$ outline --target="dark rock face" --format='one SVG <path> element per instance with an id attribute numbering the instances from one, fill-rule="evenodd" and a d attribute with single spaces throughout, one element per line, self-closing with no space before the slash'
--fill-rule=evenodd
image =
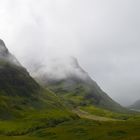
<path id="1" fill-rule="evenodd" d="M 0 64 L 1 69 L 0 67 L 0 93 L 1 95 L 16 96 L 22 96 L 24 97 L 31 96 L 37 93 L 37 92 L 40 88 L 38 84 L 32 79 L 26 70 L 27 69 L 25 69 L 21 67 L 9 64 L 2 64 L 1 66 Z"/>
<path id="2" fill-rule="evenodd" d="M 26 69 L 22 67 L 15 57 L 10 53 L 6 47 L 4 42 L 1 39 L 0 42 L 0 95 L 17 96 L 30 96 L 35 93 L 36 93 L 36 91 L 40 89 L 40 86 L 31 78 L 29 74 L 26 70 Z"/>

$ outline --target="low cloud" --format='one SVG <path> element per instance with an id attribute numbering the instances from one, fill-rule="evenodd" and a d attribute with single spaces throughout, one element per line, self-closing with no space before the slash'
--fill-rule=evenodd
<path id="1" fill-rule="evenodd" d="M 42 81 L 44 81 L 44 83 L 45 83 L 50 80 L 62 80 L 68 78 L 72 76 L 72 77 L 76 77 L 81 79 L 86 80 L 86 79 L 88 76 L 88 75 L 80 66 L 77 59 L 73 57 L 63 57 L 61 58 L 57 58 L 49 60 L 49 62 L 44 63 L 44 61 L 41 65 L 39 64 L 33 64 L 30 70 L 32 75 L 36 78 Z"/>

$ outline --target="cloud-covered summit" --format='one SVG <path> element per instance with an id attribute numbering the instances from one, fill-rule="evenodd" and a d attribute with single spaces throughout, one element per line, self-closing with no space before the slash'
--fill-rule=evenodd
<path id="1" fill-rule="evenodd" d="M 32 71 L 33 72 L 31 72 L 33 76 L 37 78 L 39 81 L 43 81 L 45 85 L 49 80 L 49 82 L 52 81 L 63 80 L 69 78 L 75 78 L 83 80 L 89 79 L 88 73 L 83 70 L 79 64 L 77 59 L 74 57 L 64 57 L 62 58 L 57 58 L 50 60 L 50 62 L 45 64 L 45 63 L 41 65 L 37 64 L 33 66 Z"/>

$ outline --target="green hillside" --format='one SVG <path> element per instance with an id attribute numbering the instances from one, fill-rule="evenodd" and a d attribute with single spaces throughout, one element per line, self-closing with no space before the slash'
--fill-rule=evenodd
<path id="1" fill-rule="evenodd" d="M 79 79 L 75 78 L 71 78 L 69 79 L 65 79 L 61 81 L 53 83 L 54 84 L 49 84 L 48 87 L 50 89 L 63 99 L 66 104 L 71 105 L 74 107 L 83 106 L 89 106 L 91 105 L 107 109 L 114 111 L 116 111 L 121 112 L 126 110 L 117 103 L 110 98 L 106 93 L 102 91 L 98 85 L 93 81 L 92 80 L 88 81 L 83 81 Z"/>
<path id="2" fill-rule="evenodd" d="M 101 121 L 95 121 L 87 119 L 77 119 L 79 120 L 74 120 L 63 122 L 55 126 L 51 126 L 47 127 L 45 126 L 41 128 L 35 129 L 29 129 L 31 130 L 26 133 L 21 133 L 19 132 L 22 130 L 16 129 L 18 130 L 16 131 L 20 133 L 13 133 L 3 134 L 1 132 L 0 139 L 5 140 L 67 140 L 65 139 L 69 140 L 73 139 L 74 140 L 80 139 L 81 140 L 139 140 L 140 138 L 139 129 L 140 131 L 140 126 L 139 122 L 140 120 L 134 119 L 136 120 L 126 121 L 105 121 L 107 122 Z M 13 127 L 13 124 L 8 124 L 8 125 Z M 24 126 L 24 132 L 25 132 L 26 128 Z M 14 123 L 15 126 L 18 123 Z"/>
<path id="3" fill-rule="evenodd" d="M 21 66 L 14 56 L 10 54 L 3 41 L 1 39 L 0 41 L 0 134 L 11 135 L 21 135 L 37 129 L 42 128 L 49 126 L 54 126 L 62 122 L 70 120 L 77 119 L 77 115 L 76 115 L 65 108 L 63 104 L 60 100 L 55 94 L 48 90 L 41 87 L 29 74 L 24 67 Z"/>

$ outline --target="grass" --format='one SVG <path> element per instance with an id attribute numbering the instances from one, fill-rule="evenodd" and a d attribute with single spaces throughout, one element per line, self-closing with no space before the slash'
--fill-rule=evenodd
<path id="1" fill-rule="evenodd" d="M 18 136 L 27 134 L 31 132 L 33 132 L 39 129 L 50 127 L 53 127 L 65 121 L 68 121 L 73 120 L 78 118 L 78 117 L 70 112 L 69 112 L 65 110 L 57 109 L 53 109 L 49 110 L 33 111 L 28 112 L 24 112 L 26 117 L 22 118 L 20 118 L 13 120 L 1 120 L 0 123 L 0 134 L 10 136 Z"/>
<path id="2" fill-rule="evenodd" d="M 98 121 L 94 121 L 86 119 L 80 119 L 76 120 L 72 120 L 59 124 L 54 127 L 41 128 L 36 130 L 37 131 L 29 132 L 28 134 L 20 136 L 0 136 L 0 139 L 5 140 L 12 140 L 10 139 L 17 140 L 61 140 L 78 140 L 76 139 L 83 140 L 139 140 L 140 138 L 139 129 L 140 131 L 140 124 L 136 121 L 115 122 L 114 121 L 106 122 Z"/>
<path id="3" fill-rule="evenodd" d="M 129 119 L 125 120 L 117 116 L 122 114 L 118 114 L 111 112 L 107 112 L 107 110 L 106 109 L 104 113 L 103 110 L 98 108 L 94 108 L 94 110 L 95 114 L 97 115 L 97 114 L 101 116 L 108 116 L 114 117 L 116 116 L 119 121 L 111 120 L 107 121 L 97 120 L 96 121 L 89 119 L 80 118 L 68 111 L 61 108 L 60 109 L 50 108 L 52 109 L 33 110 L 28 111 L 28 110 L 24 112 L 24 117 L 20 119 L 0 121 L 0 139 L 5 140 L 67 140 L 78 140 L 76 139 L 83 140 L 139 140 L 140 138 L 140 115 L 131 115 L 125 114 Z M 87 108 L 92 110 L 93 108 L 89 107 L 90 108 Z"/>

